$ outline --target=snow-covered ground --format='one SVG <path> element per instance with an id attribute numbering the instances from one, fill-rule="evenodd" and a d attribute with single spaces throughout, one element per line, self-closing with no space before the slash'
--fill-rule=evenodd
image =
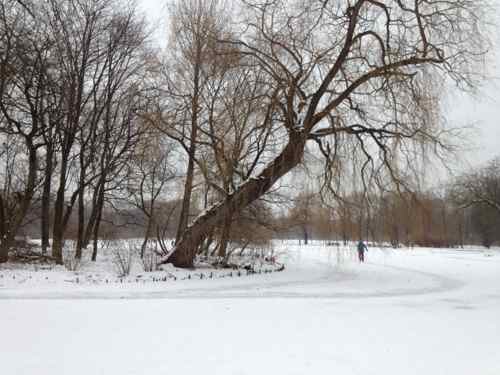
<path id="1" fill-rule="evenodd" d="M 290 243 L 277 243 L 287 266 L 285 272 L 228 278 L 196 279 L 161 282 L 105 282 L 102 275 L 97 278 L 98 282 L 65 282 L 69 275 L 61 270 L 43 270 L 38 272 L 0 268 L 0 374 L 52 375 L 143 374 L 346 374 L 500 375 L 500 250 L 369 249 L 365 265 L 356 263 L 353 250 L 316 245 L 299 247 Z M 12 279 L 12 275 L 23 275 L 24 279 Z"/>

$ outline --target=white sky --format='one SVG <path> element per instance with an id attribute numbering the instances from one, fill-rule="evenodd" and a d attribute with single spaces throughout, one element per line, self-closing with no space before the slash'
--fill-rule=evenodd
<path id="1" fill-rule="evenodd" d="M 475 130 L 469 133 L 467 141 L 469 146 L 461 158 L 464 163 L 463 168 L 470 165 L 476 166 L 496 156 L 500 156 L 500 52 L 490 60 L 494 62 L 489 66 L 488 74 L 489 78 L 477 95 L 473 97 L 465 95 L 459 92 L 451 92 L 448 96 L 444 108 L 444 115 L 450 126 L 459 127 L 474 125 Z M 145 13 L 151 25 L 155 27 L 155 33 L 162 44 L 166 37 L 166 5 L 168 0 L 138 0 L 139 5 Z M 491 38 L 494 43 L 494 50 L 500 50 L 500 35 L 497 28 Z M 500 7 L 496 18 L 500 25 Z"/>

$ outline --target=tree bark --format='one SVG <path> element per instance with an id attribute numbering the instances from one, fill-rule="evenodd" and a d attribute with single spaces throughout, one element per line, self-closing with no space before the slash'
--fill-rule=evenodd
<path id="1" fill-rule="evenodd" d="M 85 216 L 85 201 L 84 203 L 85 186 L 81 185 L 79 194 L 78 199 L 78 229 L 75 256 L 76 259 L 82 259 L 82 251 L 84 242 L 84 238 Z"/>
<path id="2" fill-rule="evenodd" d="M 41 219 L 41 234 L 42 250 L 42 254 L 47 254 L 47 251 L 50 245 L 50 209 L 52 185 L 53 163 L 53 145 L 49 144 L 47 147 L 46 164 L 43 188 L 42 196 Z"/>
<path id="3" fill-rule="evenodd" d="M 196 63 L 194 69 L 194 86 L 193 97 L 191 103 L 191 112 L 192 110 L 191 118 L 190 143 L 188 153 L 188 165 L 184 190 L 183 200 L 181 210 L 178 227 L 176 235 L 176 243 L 179 241 L 188 224 L 190 208 L 191 198 L 193 187 L 196 148 L 196 144 L 198 136 L 198 119 L 200 87 L 200 70 L 201 48 L 198 41 L 197 56 Z"/>
<path id="4" fill-rule="evenodd" d="M 94 226 L 93 237 L 93 250 L 91 260 L 92 262 L 96 262 L 97 258 L 98 250 L 98 248 L 99 230 L 102 217 L 102 210 L 100 210 L 95 224 Z"/>
<path id="5" fill-rule="evenodd" d="M 79 159 L 80 169 L 79 180 L 78 209 L 78 227 L 76 247 L 75 254 L 76 259 L 82 259 L 82 249 L 87 246 L 84 246 L 85 215 L 85 185 L 86 169 L 86 143 L 85 141 L 81 143 L 79 154 Z"/>
<path id="6" fill-rule="evenodd" d="M 233 212 L 228 212 L 225 217 L 223 221 L 223 224 L 221 230 L 221 234 L 218 252 L 218 256 L 221 258 L 225 259 L 227 255 L 227 251 L 228 243 L 230 238 L 232 222 L 233 218 Z"/>
<path id="7" fill-rule="evenodd" d="M 99 212 L 100 203 L 101 191 L 104 192 L 105 185 L 105 175 L 102 174 L 93 191 L 93 198 L 89 217 L 83 238 L 82 245 L 83 248 L 86 248 L 90 243 L 96 223 Z"/>
<path id="8" fill-rule="evenodd" d="M 105 189 L 104 184 L 99 192 L 99 198 L 98 196 L 96 211 L 97 209 L 97 215 L 95 221 L 93 225 L 93 250 L 91 259 L 94 263 L 97 259 L 98 247 L 98 239 L 100 226 L 102 219 L 102 214 L 104 206 L 104 199 Z"/>
<path id="9" fill-rule="evenodd" d="M 184 189 L 183 199 L 181 209 L 177 231 L 176 236 L 176 242 L 178 242 L 182 236 L 183 233 L 187 227 L 189 218 L 191 196 L 192 194 L 194 175 L 194 158 L 190 155 L 194 154 L 194 147 L 192 147 L 190 151 L 186 179 Z"/>
<path id="10" fill-rule="evenodd" d="M 60 179 L 59 187 L 57 192 L 55 205 L 54 209 L 53 232 L 52 257 L 55 258 L 58 264 L 62 264 L 62 252 L 64 232 L 64 228 L 63 221 L 66 183 L 67 161 L 67 155 L 63 154 L 61 162 Z"/>
<path id="11" fill-rule="evenodd" d="M 6 224 L 5 219 L 6 221 L 5 208 L 5 203 L 3 198 L 1 194 L 0 195 L 0 240 L 3 239 L 6 233 Z"/>
<path id="12" fill-rule="evenodd" d="M 6 220 L 5 213 L 5 204 L 3 199 L 0 194 L 0 236 L 1 234 L 0 243 L 0 263 L 3 263 L 8 261 L 8 254 L 9 248 L 7 242 L 5 241 L 7 237 L 7 227 L 5 220 Z"/>

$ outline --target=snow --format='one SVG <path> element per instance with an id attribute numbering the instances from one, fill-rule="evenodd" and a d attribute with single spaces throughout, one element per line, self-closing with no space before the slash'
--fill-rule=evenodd
<path id="1" fill-rule="evenodd" d="M 101 243 L 97 262 L 91 262 L 91 249 L 84 250 L 82 261 L 76 263 L 69 250 L 73 248 L 72 242 L 67 246 L 68 254 L 64 257 L 66 265 L 71 265 L 72 272 L 64 267 L 51 264 L 32 264 L 12 263 L 0 264 L 0 299 L 15 298 L 33 299 L 90 298 L 98 299 L 117 298 L 142 298 L 146 295 L 155 296 L 177 291 L 185 293 L 187 286 L 213 287 L 220 284 L 222 289 L 229 283 L 224 279 L 245 277 L 250 273 L 243 266 L 250 266 L 258 276 L 264 277 L 271 273 L 280 272 L 282 263 L 266 261 L 265 258 L 273 256 L 273 250 L 249 250 L 245 256 L 230 256 L 228 262 L 233 265 L 239 265 L 240 269 L 222 268 L 215 269 L 207 259 L 200 258 L 196 260 L 196 270 L 177 269 L 170 264 L 161 265 L 155 272 L 144 272 L 144 266 L 139 256 L 141 240 L 123 240 L 121 241 L 109 241 Z M 115 260 L 118 251 L 126 263 L 130 261 L 130 273 L 126 276 L 120 275 L 124 272 Z M 145 255 L 150 255 L 149 262 L 157 263 L 161 257 L 153 255 L 149 248 Z M 212 257 L 210 261 L 221 260 Z"/>
<path id="2" fill-rule="evenodd" d="M 184 280 L 162 283 L 129 283 L 108 285 L 102 282 L 79 285 L 59 281 L 55 274 L 66 275 L 62 270 L 51 270 L 54 283 L 36 287 L 32 284 L 5 282 L 16 270 L 0 269 L 0 290 L 0 359 L 2 374 L 86 374 L 302 374 L 374 374 L 499 375 L 500 369 L 500 250 L 370 249 L 365 264 L 357 264 L 353 247 L 345 249 L 319 245 L 299 246 L 289 243 L 276 243 L 288 265 L 285 272 L 209 280 Z"/>

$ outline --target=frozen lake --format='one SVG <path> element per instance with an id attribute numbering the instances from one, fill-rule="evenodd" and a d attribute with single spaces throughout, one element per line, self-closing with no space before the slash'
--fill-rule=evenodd
<path id="1" fill-rule="evenodd" d="M 177 283 L 79 286 L 54 283 L 37 288 L 0 282 L 0 359 L 2 374 L 74 375 L 105 374 L 219 374 L 386 374 L 499 375 L 500 369 L 500 251 L 415 249 L 411 250 L 369 249 L 366 264 L 357 264 L 352 249 L 338 250 L 334 247 L 280 245 L 288 266 L 285 272 L 228 279 L 182 281 Z M 4 279 L 8 279 L 11 271 L 1 270 Z"/>

